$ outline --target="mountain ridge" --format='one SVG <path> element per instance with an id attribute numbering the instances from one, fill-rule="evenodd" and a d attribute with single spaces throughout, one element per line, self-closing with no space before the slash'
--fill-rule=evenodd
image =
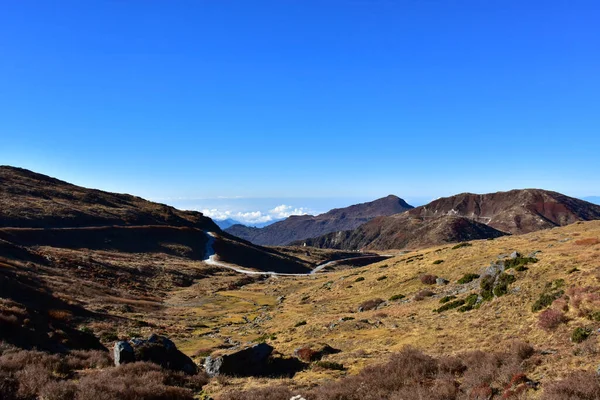
<path id="1" fill-rule="evenodd" d="M 353 205 L 343 208 L 336 208 L 320 215 L 303 215 L 291 216 L 283 220 L 262 228 L 247 227 L 242 225 L 235 225 L 226 229 L 226 232 L 256 244 L 273 246 L 286 245 L 295 241 L 336 231 L 353 229 L 377 216 L 394 214 L 412 209 L 413 207 L 400 198 L 394 195 L 390 195 L 373 201 Z"/>

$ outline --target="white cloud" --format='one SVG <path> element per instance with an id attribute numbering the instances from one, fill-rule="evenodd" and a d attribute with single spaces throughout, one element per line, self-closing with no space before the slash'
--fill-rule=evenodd
<path id="1" fill-rule="evenodd" d="M 292 206 L 284 205 L 280 205 L 271 210 L 269 210 L 269 214 L 273 215 L 277 219 L 287 218 L 292 215 L 304 215 L 308 214 L 307 210 L 303 208 L 295 208 Z"/>
<path id="2" fill-rule="evenodd" d="M 308 210 L 283 204 L 265 212 L 258 211 L 238 212 L 233 212 L 229 210 L 211 209 L 205 209 L 199 210 L 205 215 L 215 220 L 219 220 L 232 219 L 247 224 L 265 223 L 286 218 L 292 215 L 304 215 L 308 214 Z"/>

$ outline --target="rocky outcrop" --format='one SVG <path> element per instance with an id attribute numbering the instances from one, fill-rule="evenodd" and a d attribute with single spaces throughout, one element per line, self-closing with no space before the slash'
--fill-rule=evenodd
<path id="1" fill-rule="evenodd" d="M 177 349 L 174 343 L 169 339 L 165 337 L 153 334 L 147 339 L 134 338 L 129 341 L 118 341 L 113 348 L 114 360 L 116 366 L 137 361 L 142 361 L 151 362 L 160 365 L 165 368 L 178 371 L 182 371 L 188 374 L 195 374 L 197 371 L 197 366 L 190 358 Z"/>
<path id="2" fill-rule="evenodd" d="M 273 351 L 273 347 L 266 343 L 261 343 L 256 345 L 215 357 L 211 356 L 207 357 L 204 363 L 205 372 L 210 376 L 224 375 L 243 376 L 250 376 L 257 375 L 266 369 L 269 357 Z"/>

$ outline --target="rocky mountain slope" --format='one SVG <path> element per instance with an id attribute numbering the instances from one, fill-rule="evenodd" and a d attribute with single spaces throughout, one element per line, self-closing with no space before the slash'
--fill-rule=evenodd
<path id="1" fill-rule="evenodd" d="M 504 234 L 522 234 L 583 221 L 600 219 L 600 206 L 554 192 L 537 189 L 525 189 L 479 195 L 466 193 L 439 199 L 401 214 L 374 219 L 351 231 L 337 232 L 303 241 L 311 246 L 349 250 L 363 248 L 372 249 L 385 249 L 415 247 L 467 240 L 498 237 Z"/>
<path id="2" fill-rule="evenodd" d="M 370 202 L 354 205 L 344 208 L 334 209 L 326 213 L 316 216 L 309 215 L 297 216 L 292 216 L 286 219 L 263 228 L 253 228 L 240 225 L 235 225 L 225 230 L 227 232 L 256 244 L 275 246 L 288 244 L 295 241 L 322 235 L 332 232 L 353 229 L 374 218 L 380 216 L 391 215 L 404 212 L 413 208 L 402 199 L 393 195 Z"/>

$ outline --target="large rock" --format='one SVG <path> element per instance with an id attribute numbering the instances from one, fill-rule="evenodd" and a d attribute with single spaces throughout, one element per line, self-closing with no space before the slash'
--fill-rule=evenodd
<path id="1" fill-rule="evenodd" d="M 273 351 L 273 347 L 265 343 L 262 343 L 223 355 L 215 357 L 210 356 L 206 358 L 204 365 L 206 373 L 210 376 L 214 376 L 222 374 L 237 376 L 250 376 L 260 374 L 266 368 L 269 357 Z"/>
<path id="2" fill-rule="evenodd" d="M 135 357 L 133 347 L 126 341 L 120 341 L 115 344 L 113 350 L 115 367 L 120 365 L 128 363 L 135 362 Z"/>
<path id="3" fill-rule="evenodd" d="M 165 368 L 178 371 L 182 371 L 188 374 L 193 374 L 197 373 L 197 366 L 190 358 L 177 349 L 174 343 L 169 339 L 165 337 L 153 334 L 147 339 L 134 338 L 129 341 L 121 341 L 116 343 L 114 347 L 115 365 L 118 365 L 130 362 L 139 361 L 151 362 L 160 365 Z"/>

